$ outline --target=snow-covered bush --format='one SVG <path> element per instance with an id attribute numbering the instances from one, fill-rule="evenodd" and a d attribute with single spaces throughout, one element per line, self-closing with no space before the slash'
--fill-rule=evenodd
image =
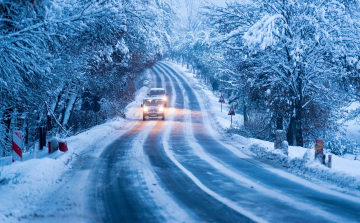
<path id="1" fill-rule="evenodd" d="M 327 137 L 325 141 L 324 149 L 325 149 L 329 152 L 339 156 L 342 156 L 347 153 L 357 155 L 359 150 L 359 146 L 353 141 L 348 139 L 345 137 L 341 135 L 337 135 L 339 136 L 331 137 Z"/>

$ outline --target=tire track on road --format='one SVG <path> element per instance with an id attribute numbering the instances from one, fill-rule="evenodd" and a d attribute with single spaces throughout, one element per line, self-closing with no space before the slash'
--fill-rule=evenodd
<path id="1" fill-rule="evenodd" d="M 146 187 L 141 187 L 145 180 L 142 169 L 134 170 L 130 167 L 138 166 L 142 161 L 131 155 L 133 145 L 137 143 L 135 141 L 145 137 L 143 141 L 147 138 L 147 133 L 157 124 L 155 123 L 138 121 L 133 127 L 108 146 L 101 155 L 98 161 L 94 166 L 92 176 L 93 180 L 96 184 L 94 189 L 96 192 L 95 198 L 96 206 L 96 211 L 103 222 L 159 222 L 163 221 L 162 217 L 158 213 L 158 209 L 157 205 L 146 189 Z M 162 83 L 160 77 L 153 75 L 150 79 L 155 78 L 155 83 L 150 83 L 160 88 Z"/>
<path id="2" fill-rule="evenodd" d="M 186 174 L 184 174 L 183 170 L 170 159 L 164 149 L 163 140 L 164 122 L 160 125 L 155 127 L 150 133 L 146 144 L 145 145 L 145 151 L 148 155 L 153 165 L 158 168 L 154 169 L 164 185 L 172 194 L 176 198 L 186 207 L 197 215 L 200 221 L 209 222 L 253 222 L 246 216 L 238 213 L 232 209 L 229 209 L 227 206 L 211 195 L 197 184 Z M 176 96 L 171 98 L 172 106 L 176 104 L 179 105 L 183 104 L 183 98 L 178 98 L 179 92 L 176 92 Z M 163 72 L 165 81 L 169 80 L 166 74 Z M 173 121 L 171 121 L 171 126 L 166 127 L 171 129 Z M 159 75 L 157 71 L 153 70 L 156 75 Z M 171 95 L 175 95 L 173 91 Z M 261 221 L 260 219 L 256 218 L 257 220 Z M 176 108 L 170 108 L 174 110 Z M 173 117 L 173 111 L 171 115 Z M 178 90 L 181 89 L 177 87 Z"/>
<path id="3" fill-rule="evenodd" d="M 94 182 L 96 182 L 95 188 L 96 192 L 97 212 L 103 222 L 145 222 L 150 220 L 157 223 L 157 218 L 155 217 L 151 208 L 155 205 L 147 202 L 147 204 L 139 199 L 139 193 L 133 185 L 136 178 L 133 173 L 128 167 L 128 157 L 126 157 L 126 152 L 132 145 L 133 141 L 144 128 L 147 123 L 138 122 L 134 127 L 107 147 L 101 155 L 99 159 L 98 164 L 94 166 L 95 175 L 92 177 L 95 177 Z"/>
<path id="4" fill-rule="evenodd" d="M 258 173 L 259 171 L 266 180 L 265 185 L 269 181 L 276 180 L 273 173 L 252 163 L 245 159 L 241 159 L 233 154 L 216 141 L 209 136 L 207 131 L 204 126 L 197 123 L 203 123 L 203 118 L 201 112 L 198 112 L 200 105 L 195 94 L 185 80 L 170 67 L 161 63 L 162 67 L 166 68 L 172 72 L 183 86 L 189 97 L 189 100 L 193 103 L 189 103 L 189 107 L 192 111 L 191 118 L 196 124 L 193 124 L 194 133 L 199 146 L 203 147 L 206 151 L 221 162 L 225 166 L 230 166 L 231 170 L 222 172 L 233 172 L 235 169 L 235 173 L 244 172 L 251 177 L 257 176 L 256 180 L 264 181 L 262 177 L 258 177 Z M 317 194 L 317 199 L 323 202 L 321 209 L 317 208 L 313 205 L 305 209 L 310 209 L 318 210 L 318 212 L 314 214 L 318 214 L 327 219 L 333 221 L 338 221 L 343 218 L 330 214 L 333 210 L 329 209 L 329 202 L 325 202 L 325 200 L 329 201 L 332 198 L 322 198 Z M 291 190 L 293 185 L 303 188 L 307 188 L 285 179 L 286 182 L 281 182 L 285 188 Z M 299 204 L 295 206 L 301 209 L 307 206 L 306 203 L 309 202 L 308 197 L 300 197 L 304 203 L 293 202 Z M 357 208 L 354 209 L 352 214 L 349 213 L 350 219 L 356 219 Z M 271 188 L 272 190 L 284 192 L 282 190 Z M 282 179 L 279 175 L 275 175 L 275 177 Z M 342 216 L 341 211 L 338 216 Z M 287 198 L 282 200 L 286 202 Z M 290 183 L 290 185 L 286 185 L 286 183 Z M 328 211 L 326 213 L 322 210 Z M 274 183 L 269 185 L 273 186 Z M 313 216 L 311 219 L 315 219 Z M 275 182 L 276 184 L 280 182 Z"/>

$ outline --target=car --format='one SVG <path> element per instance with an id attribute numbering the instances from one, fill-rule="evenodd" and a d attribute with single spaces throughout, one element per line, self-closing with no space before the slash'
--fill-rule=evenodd
<path id="1" fill-rule="evenodd" d="M 168 95 L 165 90 L 164 88 L 151 88 L 149 93 L 148 96 L 154 98 L 160 98 L 164 101 L 165 105 L 163 106 L 167 107 Z"/>
<path id="2" fill-rule="evenodd" d="M 166 119 L 165 118 L 165 103 L 163 99 L 161 98 L 146 98 L 143 100 L 143 104 L 141 104 L 141 107 L 143 107 L 143 119 L 145 122 L 146 118 L 147 117 L 162 117 L 162 120 Z"/>

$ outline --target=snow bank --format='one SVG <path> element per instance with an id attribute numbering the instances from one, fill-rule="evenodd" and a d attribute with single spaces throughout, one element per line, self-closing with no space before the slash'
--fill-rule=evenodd
<path id="1" fill-rule="evenodd" d="M 52 154 L 47 154 L 48 150 L 37 151 L 36 158 L 34 160 L 34 153 L 30 153 L 24 154 L 24 158 L 22 162 L 11 163 L 11 157 L 5 157 L 0 160 L 0 222 L 15 222 L 23 216 L 24 210 L 33 209 L 36 201 L 46 189 L 54 185 L 64 172 L 72 168 L 71 166 L 80 154 L 91 147 L 98 141 L 114 133 L 129 120 L 121 118 L 116 118 L 101 125 L 94 127 L 87 131 L 72 137 L 66 139 L 68 146 L 68 152 L 64 153 L 58 150 Z M 131 118 L 135 115 L 139 108 L 143 98 L 148 91 L 148 87 L 143 87 L 137 92 L 136 100 L 127 106 L 127 117 Z"/>
<path id="2" fill-rule="evenodd" d="M 75 160 L 80 153 L 89 147 L 98 140 L 106 136 L 118 128 L 122 126 L 125 120 L 119 118 L 119 119 L 114 120 L 93 128 L 76 136 L 67 139 L 69 151 L 64 153 L 58 150 L 47 157 L 42 153 L 47 152 L 47 150 L 41 151 L 42 159 L 31 159 L 21 162 L 16 162 L 10 165 L 0 167 L 0 222 L 8 222 L 10 217 L 20 218 L 23 211 L 22 210 L 30 208 L 39 194 L 47 188 L 54 184 L 63 173 L 70 168 L 73 160 Z"/>
<path id="3" fill-rule="evenodd" d="M 215 95 L 200 79 L 195 78 L 195 76 L 185 68 L 178 65 L 173 65 L 185 75 L 192 84 L 194 90 L 201 91 L 200 95 L 212 120 L 212 125 L 223 137 L 229 137 L 233 145 L 234 145 L 243 152 L 249 155 L 257 156 L 259 159 L 269 161 L 280 167 L 286 168 L 286 170 L 308 179 L 317 179 L 326 184 L 325 182 L 337 185 L 342 188 L 346 188 L 360 190 L 360 161 L 352 159 L 348 159 L 341 157 L 332 154 L 332 167 L 331 169 L 323 165 L 317 160 L 315 160 L 315 153 L 314 148 L 310 149 L 293 146 L 289 146 L 289 153 L 287 157 L 281 150 L 274 150 L 274 143 L 252 138 L 248 138 L 235 134 L 229 133 L 230 122 L 230 118 L 227 113 L 230 108 L 229 104 L 223 104 L 223 112 L 220 111 L 219 95 Z M 233 128 L 241 129 L 243 126 L 243 115 L 236 114 L 233 118 Z M 350 127 L 356 131 L 355 127 Z"/>

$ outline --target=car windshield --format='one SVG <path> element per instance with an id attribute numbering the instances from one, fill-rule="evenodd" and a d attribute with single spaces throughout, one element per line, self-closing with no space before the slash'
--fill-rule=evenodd
<path id="1" fill-rule="evenodd" d="M 144 105 L 149 106 L 158 106 L 163 104 L 163 101 L 160 99 L 148 99 L 144 100 Z"/>
<path id="2" fill-rule="evenodd" d="M 150 96 L 159 95 L 164 95 L 165 94 L 165 90 L 150 90 Z"/>

